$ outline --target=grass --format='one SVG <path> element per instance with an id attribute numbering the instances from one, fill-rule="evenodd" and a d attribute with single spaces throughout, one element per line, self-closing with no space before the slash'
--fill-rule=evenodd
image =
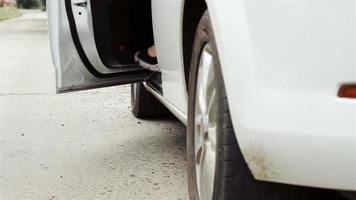
<path id="1" fill-rule="evenodd" d="M 21 15 L 21 13 L 18 9 L 14 8 L 4 7 L 0 7 L 0 21 L 1 21 L 17 17 Z"/>

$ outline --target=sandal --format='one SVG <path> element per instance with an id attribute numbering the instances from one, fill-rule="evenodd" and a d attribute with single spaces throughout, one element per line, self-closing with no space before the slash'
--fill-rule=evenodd
<path id="1" fill-rule="evenodd" d="M 148 55 L 147 51 L 140 51 L 136 53 L 134 57 L 136 63 L 143 67 L 144 68 L 152 71 L 159 72 L 160 70 L 158 64 L 157 57 L 152 57 L 149 55 Z"/>

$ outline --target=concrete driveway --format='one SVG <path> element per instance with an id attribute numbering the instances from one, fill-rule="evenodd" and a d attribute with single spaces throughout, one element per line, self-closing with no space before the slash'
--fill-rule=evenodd
<path id="1" fill-rule="evenodd" d="M 177 121 L 144 121 L 134 118 L 130 111 L 130 91 L 128 86 L 117 87 L 60 95 L 55 95 L 55 78 L 50 53 L 45 14 L 38 11 L 30 11 L 20 18 L 0 23 L 0 160 L 0 199 L 158 199 L 187 199 L 187 193 L 185 151 L 185 127 Z"/>

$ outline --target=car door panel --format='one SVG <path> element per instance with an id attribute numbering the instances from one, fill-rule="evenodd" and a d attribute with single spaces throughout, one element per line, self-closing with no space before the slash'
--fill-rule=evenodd
<path id="1" fill-rule="evenodd" d="M 113 69 L 108 68 L 100 62 L 93 62 L 93 57 L 90 51 L 95 53 L 95 44 L 92 29 L 90 26 L 90 2 L 88 1 L 86 6 L 79 4 L 85 2 L 81 0 L 68 0 L 62 1 L 58 0 L 48 1 L 48 7 L 49 29 L 53 59 L 56 70 L 57 86 L 57 93 L 66 92 L 115 85 L 126 84 L 136 82 L 143 81 L 147 72 L 139 66 L 134 65 L 128 66 L 123 66 L 119 68 Z M 73 7 L 76 14 L 73 16 Z M 81 44 L 87 44 L 84 46 Z"/>

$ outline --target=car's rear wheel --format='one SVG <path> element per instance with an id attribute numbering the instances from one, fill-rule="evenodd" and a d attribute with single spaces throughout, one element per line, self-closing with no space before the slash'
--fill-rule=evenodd
<path id="1" fill-rule="evenodd" d="M 187 149 L 189 194 L 190 199 L 195 199 L 208 200 L 212 199 L 265 200 L 309 200 L 344 199 L 331 191 L 322 190 L 257 181 L 252 175 L 244 159 L 235 136 L 234 128 L 231 121 L 229 108 L 218 54 L 208 12 L 205 12 L 198 27 L 194 43 L 190 73 L 188 93 L 189 98 L 188 103 Z"/>
<path id="2" fill-rule="evenodd" d="M 131 110 L 132 112 L 135 117 L 143 119 L 148 118 L 160 118 L 167 117 L 171 116 L 171 114 L 165 106 L 155 97 L 145 89 L 143 83 L 136 83 L 131 85 Z"/>

